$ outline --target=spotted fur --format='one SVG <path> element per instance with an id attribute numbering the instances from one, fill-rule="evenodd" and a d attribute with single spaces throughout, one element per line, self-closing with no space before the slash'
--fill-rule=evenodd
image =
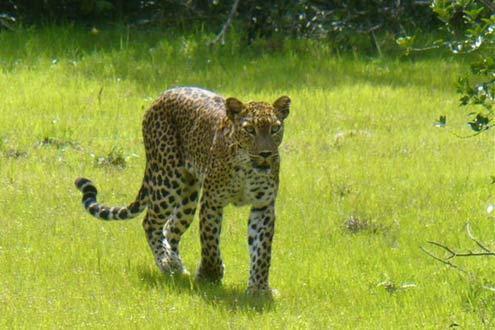
<path id="1" fill-rule="evenodd" d="M 280 160 L 278 148 L 282 141 L 285 121 L 289 113 L 290 99 L 286 96 L 279 97 L 273 104 L 262 102 L 243 103 L 235 98 L 224 98 L 209 91 L 196 88 L 184 87 L 167 90 L 157 99 L 145 115 L 143 123 L 143 134 L 147 162 L 142 186 L 135 201 L 126 207 L 110 207 L 99 204 L 96 199 L 97 191 L 92 182 L 83 178 L 76 179 L 76 186 L 83 194 L 82 202 L 86 210 L 94 217 L 105 220 L 123 220 L 130 219 L 147 209 L 143 224 L 147 239 L 159 268 L 166 273 L 181 273 L 186 271 L 179 256 L 179 243 L 182 235 L 191 224 L 199 200 L 201 260 L 197 273 L 198 279 L 218 282 L 223 278 L 224 268 L 220 251 L 220 236 L 223 217 L 223 208 L 230 203 L 237 205 L 252 205 L 248 223 L 248 241 L 250 256 L 250 270 L 248 290 L 253 292 L 269 290 L 269 271 L 271 260 L 271 249 L 275 223 L 275 204 L 279 183 L 279 172 Z"/>

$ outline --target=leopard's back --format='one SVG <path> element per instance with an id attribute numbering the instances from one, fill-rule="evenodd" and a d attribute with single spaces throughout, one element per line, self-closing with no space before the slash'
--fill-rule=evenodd
<path id="1" fill-rule="evenodd" d="M 180 87 L 165 91 L 150 108 L 146 114 L 143 124 L 143 134 L 148 160 L 156 159 L 160 161 L 167 161 L 166 156 L 167 152 L 166 148 L 167 142 L 163 138 L 175 138 L 180 149 L 180 160 L 194 168 L 199 172 L 205 172 L 210 162 L 213 153 L 218 152 L 217 148 L 213 148 L 217 136 L 222 131 L 222 126 L 226 119 L 224 98 L 212 92 L 198 88 L 190 87 Z"/>

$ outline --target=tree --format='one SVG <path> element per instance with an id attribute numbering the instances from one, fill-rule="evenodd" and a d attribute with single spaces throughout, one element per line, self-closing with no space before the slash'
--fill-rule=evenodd
<path id="1" fill-rule="evenodd" d="M 468 112 L 468 123 L 471 129 L 477 134 L 486 131 L 495 126 L 494 122 L 495 118 L 494 108 L 495 98 L 495 3 L 488 0 L 434 0 L 431 7 L 443 23 L 444 38 L 438 41 L 432 46 L 418 49 L 413 47 L 414 37 L 400 38 L 396 41 L 408 51 L 445 47 L 453 54 L 459 56 L 467 56 L 471 61 L 470 66 L 471 74 L 458 78 L 457 90 L 460 95 L 460 105 L 464 107 L 470 106 Z"/>

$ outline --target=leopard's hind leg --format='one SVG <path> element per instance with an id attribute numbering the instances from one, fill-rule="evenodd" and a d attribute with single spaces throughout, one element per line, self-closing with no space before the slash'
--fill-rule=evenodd
<path id="1" fill-rule="evenodd" d="M 143 226 L 151 249 L 154 255 L 156 263 L 163 272 L 170 273 L 181 273 L 185 271 L 179 253 L 179 245 L 182 234 L 186 231 L 193 219 L 196 207 L 199 190 L 199 184 L 196 177 L 186 170 L 184 155 L 185 151 L 176 126 L 176 119 L 173 114 L 173 109 L 177 106 L 174 100 L 164 100 L 154 104 L 145 116 L 143 124 L 143 135 L 146 152 L 147 164 L 146 176 L 148 183 L 148 212 L 143 222 Z"/>
<path id="2" fill-rule="evenodd" d="M 147 214 L 143 222 L 143 225 L 149 245 L 154 255 L 156 263 L 161 270 L 166 273 L 182 273 L 186 272 L 185 268 L 182 263 L 179 252 L 179 245 L 182 234 L 189 228 L 195 213 L 198 197 L 200 187 L 198 181 L 182 167 L 178 167 L 173 170 L 162 169 L 150 174 L 152 184 L 150 188 L 150 203 Z"/>

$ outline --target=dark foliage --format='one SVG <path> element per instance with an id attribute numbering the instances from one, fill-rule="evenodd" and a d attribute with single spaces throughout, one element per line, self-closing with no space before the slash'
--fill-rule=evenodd
<path id="1" fill-rule="evenodd" d="M 353 0 L 349 1 L 335 0 L 326 1 L 318 0 L 276 0 L 272 1 L 250 0 L 241 0 L 238 8 L 235 23 L 246 36 L 247 40 L 252 40 L 258 37 L 269 37 L 276 35 L 299 37 L 330 37 L 343 41 L 350 38 L 351 33 L 369 34 L 378 31 L 389 31 L 393 33 L 400 33 L 409 28 L 420 28 L 427 29 L 432 25 L 437 24 L 437 20 L 428 6 L 428 1 L 408 0 Z M 225 20 L 234 1 L 206 0 L 128 0 L 8 0 L 0 3 L 0 12 L 7 17 L 11 17 L 25 24 L 36 24 L 50 22 L 76 22 L 86 24 L 117 22 L 139 25 L 150 24 L 183 28 L 194 26 L 202 26 L 216 30 Z"/>

